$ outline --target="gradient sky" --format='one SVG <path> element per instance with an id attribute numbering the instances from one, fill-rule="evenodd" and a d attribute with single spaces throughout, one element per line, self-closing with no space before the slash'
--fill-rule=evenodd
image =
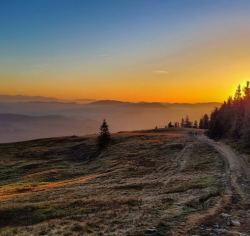
<path id="1" fill-rule="evenodd" d="M 250 0 L 111 0 L 0 0 L 0 94 L 40 95 L 68 99 L 86 98 L 95 99 L 113 99 L 131 101 L 197 102 L 222 101 L 232 93 L 237 84 L 250 79 Z"/>

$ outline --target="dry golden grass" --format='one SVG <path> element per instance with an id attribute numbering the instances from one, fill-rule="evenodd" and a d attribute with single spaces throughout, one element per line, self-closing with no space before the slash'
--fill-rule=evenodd
<path id="1" fill-rule="evenodd" d="M 40 183 L 39 185 L 21 186 L 19 187 L 15 185 L 14 186 L 10 185 L 7 187 L 0 189 L 0 202 L 3 201 L 9 200 L 25 195 L 29 195 L 35 192 L 48 191 L 55 188 L 60 188 L 64 187 L 68 185 L 82 184 L 94 179 L 95 178 L 102 175 L 90 175 L 88 176 L 74 178 L 67 180 L 53 182 L 47 183 Z"/>
<path id="2" fill-rule="evenodd" d="M 0 198 L 1 202 L 0 213 L 0 235 L 145 235 L 150 228 L 155 228 L 158 235 L 164 235 L 168 232 L 172 232 L 175 227 L 183 223 L 191 214 L 203 211 L 216 205 L 221 198 L 224 188 L 224 176 L 222 175 L 224 164 L 218 153 L 205 144 L 201 143 L 191 136 L 184 130 L 171 130 L 156 132 L 151 131 L 143 132 L 129 132 L 114 134 L 112 144 L 105 150 L 99 153 L 96 149 L 95 137 L 71 137 L 40 140 L 14 144 L 0 145 L 0 153 L 2 158 L 0 170 Z"/>

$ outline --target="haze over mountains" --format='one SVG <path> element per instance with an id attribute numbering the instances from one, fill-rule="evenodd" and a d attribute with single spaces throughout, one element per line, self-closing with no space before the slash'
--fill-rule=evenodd
<path id="1" fill-rule="evenodd" d="M 183 117 L 187 115 L 193 120 L 198 119 L 205 113 L 211 112 L 219 103 L 176 104 L 166 103 L 150 103 L 142 102 L 136 103 L 107 100 L 94 101 L 90 99 L 86 99 L 73 101 L 60 100 L 55 98 L 20 96 L 0 95 L 0 142 L 12 142 L 40 138 L 60 136 L 81 135 L 89 134 L 98 132 L 99 126 L 103 118 L 107 119 L 109 125 L 112 132 L 148 129 L 158 126 L 164 126 L 170 121 L 178 121 Z"/>

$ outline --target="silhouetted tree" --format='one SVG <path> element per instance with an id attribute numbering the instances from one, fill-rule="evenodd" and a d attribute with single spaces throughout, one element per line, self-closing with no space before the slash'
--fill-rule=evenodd
<path id="1" fill-rule="evenodd" d="M 209 127 L 209 117 L 206 113 L 203 118 L 203 127 L 204 129 L 208 129 Z"/>
<path id="2" fill-rule="evenodd" d="M 199 124 L 199 128 L 202 129 L 208 129 L 209 127 L 209 117 L 206 113 L 200 120 Z"/>
<path id="3" fill-rule="evenodd" d="M 205 121 L 209 120 L 208 121 L 208 135 L 213 138 L 219 139 L 220 138 L 228 138 L 233 139 L 243 144 L 250 149 L 250 84 L 248 81 L 243 89 L 241 89 L 241 86 L 238 86 L 234 96 L 234 98 L 230 97 L 220 106 L 222 107 L 217 108 L 211 113 L 210 120 L 204 116 L 200 119 L 199 127 L 205 129 L 207 125 Z"/>
<path id="4" fill-rule="evenodd" d="M 98 138 L 98 145 L 100 149 L 102 149 L 106 147 L 107 147 L 111 140 L 111 134 L 110 136 L 108 125 L 105 119 L 104 118 L 102 125 L 100 127 L 100 132 Z"/>
<path id="5" fill-rule="evenodd" d="M 203 118 L 201 118 L 199 122 L 199 129 L 204 129 L 203 120 Z"/>
<path id="6" fill-rule="evenodd" d="M 241 101 L 242 97 L 241 88 L 241 86 L 239 85 L 235 93 L 234 100 L 234 102 L 235 104 Z"/>
<path id="7" fill-rule="evenodd" d="M 198 121 L 196 119 L 194 122 L 193 128 L 198 128 Z"/>
<path id="8" fill-rule="evenodd" d="M 171 121 L 168 123 L 168 128 L 173 128 L 174 127 Z"/>
<path id="9" fill-rule="evenodd" d="M 192 127 L 192 123 L 189 119 L 189 116 L 186 116 L 185 120 L 185 124 L 184 127 L 187 128 L 191 128 Z"/>
<path id="10" fill-rule="evenodd" d="M 241 86 L 239 85 L 235 93 L 234 100 L 233 99 L 234 111 L 235 111 L 233 115 L 234 117 L 232 124 L 231 133 L 231 134 L 234 138 L 239 139 L 241 135 L 241 131 L 240 133 L 242 127 L 244 116 L 244 112 L 242 95 Z"/>
<path id="11" fill-rule="evenodd" d="M 244 117 L 243 124 L 241 132 L 242 137 L 242 141 L 245 147 L 246 147 L 250 148 L 250 82 L 248 81 L 245 88 L 244 89 L 243 103 L 244 107 Z"/>
<path id="12" fill-rule="evenodd" d="M 208 133 L 211 138 L 221 138 L 223 135 L 222 129 L 221 122 L 219 118 L 219 110 L 217 107 L 212 113 L 210 118 L 209 129 Z"/>
<path id="13" fill-rule="evenodd" d="M 248 80 L 246 86 L 244 89 L 244 95 L 243 99 L 246 101 L 249 101 L 250 99 L 250 83 Z"/>
<path id="14" fill-rule="evenodd" d="M 181 127 L 184 128 L 185 126 L 185 121 L 183 117 L 181 120 Z"/>

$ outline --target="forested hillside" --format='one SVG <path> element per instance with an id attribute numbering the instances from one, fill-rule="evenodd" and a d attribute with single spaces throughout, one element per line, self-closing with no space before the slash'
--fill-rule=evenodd
<path id="1" fill-rule="evenodd" d="M 208 130 L 208 135 L 212 138 L 218 139 L 223 138 L 229 138 L 234 140 L 240 143 L 246 148 L 250 149 L 250 82 L 247 82 L 246 87 L 241 88 L 240 84 L 238 87 L 233 98 L 229 97 L 220 108 L 217 108 L 211 113 Z"/>

